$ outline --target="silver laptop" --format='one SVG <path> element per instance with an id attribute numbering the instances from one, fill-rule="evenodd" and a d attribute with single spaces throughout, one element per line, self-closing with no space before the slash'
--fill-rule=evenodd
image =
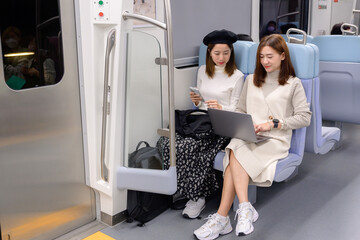
<path id="1" fill-rule="evenodd" d="M 250 114 L 246 114 L 237 112 L 229 111 L 214 109 L 209 108 L 208 111 L 211 121 L 214 132 L 219 135 L 224 136 L 241 139 L 250 142 L 259 143 L 272 137 L 267 136 L 263 136 L 255 133 L 254 125 Z"/>

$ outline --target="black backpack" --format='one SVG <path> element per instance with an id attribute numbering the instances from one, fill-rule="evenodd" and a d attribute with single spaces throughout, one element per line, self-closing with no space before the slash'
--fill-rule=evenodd
<path id="1" fill-rule="evenodd" d="M 128 166 L 131 167 L 135 168 L 156 169 L 163 169 L 161 156 L 159 151 L 157 147 L 152 147 L 145 141 L 140 141 L 137 146 L 135 151 L 128 155 Z M 140 148 L 140 146 L 144 143 L 145 147 Z"/>
<path id="2" fill-rule="evenodd" d="M 169 208 L 172 201 L 172 196 L 154 193 L 140 191 L 128 190 L 127 203 L 127 208 L 128 216 L 127 222 L 133 222 L 134 219 L 140 222 L 137 226 L 144 226 L 145 223 L 151 220 Z M 157 148 L 150 147 L 148 143 L 144 141 L 140 141 L 136 149 L 133 153 L 129 154 L 129 166 L 137 168 L 158 169 L 162 169 L 162 162 L 160 154 Z M 144 143 L 146 147 L 140 148 L 141 143 Z"/>
<path id="3" fill-rule="evenodd" d="M 141 222 L 137 225 L 142 227 L 147 222 L 153 219 L 162 213 L 169 208 L 172 202 L 172 196 L 154 193 L 145 192 L 139 191 L 128 190 L 128 196 L 127 200 L 129 217 L 128 216 L 127 222 L 133 222 L 134 219 Z"/>
<path id="4" fill-rule="evenodd" d="M 202 133 L 209 132 L 212 128 L 212 126 L 210 118 L 206 110 L 194 109 L 191 109 L 187 110 L 175 110 L 175 131 L 179 134 L 184 137 L 188 136 L 192 137 L 196 136 L 197 133 Z"/>

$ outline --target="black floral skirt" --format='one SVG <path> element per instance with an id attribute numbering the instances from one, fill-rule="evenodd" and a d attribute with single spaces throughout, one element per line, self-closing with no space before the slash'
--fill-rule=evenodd
<path id="1" fill-rule="evenodd" d="M 205 197 L 209 196 L 219 189 L 219 185 L 216 179 L 215 172 L 213 165 L 216 154 L 228 144 L 230 140 L 229 138 L 219 136 L 210 131 L 206 133 L 199 133 L 192 137 L 182 136 L 176 133 L 176 155 L 177 177 L 177 183 L 178 193 L 187 198 L 196 201 L 201 197 Z M 157 146 L 164 160 L 164 168 L 169 169 L 169 139 L 166 137 L 161 137 L 158 142 Z"/>

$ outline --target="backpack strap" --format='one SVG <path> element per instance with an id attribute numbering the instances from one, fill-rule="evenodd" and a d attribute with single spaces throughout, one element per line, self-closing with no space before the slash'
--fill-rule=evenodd
<path id="1" fill-rule="evenodd" d="M 139 149 L 141 144 L 143 143 L 147 146 L 145 147 L 149 147 L 151 146 L 147 143 L 149 142 L 144 141 L 140 141 L 137 146 L 136 149 L 137 151 Z"/>

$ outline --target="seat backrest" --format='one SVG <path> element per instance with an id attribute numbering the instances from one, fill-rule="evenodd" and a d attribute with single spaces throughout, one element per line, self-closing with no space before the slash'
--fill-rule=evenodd
<path id="1" fill-rule="evenodd" d="M 318 36 L 313 39 L 313 44 L 319 47 L 320 57 L 320 66 L 319 77 L 321 82 L 320 95 L 320 103 L 321 101 L 323 119 L 333 121 L 346 122 L 360 124 L 360 95 L 358 94 L 360 91 L 360 37 L 356 36 L 331 35 L 329 36 Z"/>
<path id="2" fill-rule="evenodd" d="M 238 41 L 233 44 L 235 57 L 235 61 L 236 65 L 241 72 L 245 75 L 249 74 L 248 73 L 248 62 L 249 50 L 251 46 L 256 44 L 254 42 L 246 41 Z M 200 46 L 199 53 L 199 66 L 207 64 L 206 63 L 206 56 L 207 46 L 202 43 Z"/>
<path id="3" fill-rule="evenodd" d="M 291 60 L 295 70 L 296 76 L 301 79 L 305 92 L 308 101 L 311 105 L 312 99 L 312 92 L 313 78 L 318 72 L 318 68 L 316 62 L 318 62 L 318 51 L 316 54 L 317 47 L 313 45 L 309 44 L 304 45 L 302 44 L 297 44 L 287 43 L 290 53 Z M 293 130 L 293 134 L 291 142 L 291 146 L 289 152 L 296 154 L 302 157 L 304 153 L 305 140 L 306 134 L 306 128 L 301 128 Z M 254 72 L 256 64 L 256 56 L 258 44 L 257 44 L 250 47 L 249 54 L 249 74 L 255 73 Z"/>
<path id="4" fill-rule="evenodd" d="M 297 44 L 287 43 L 289 49 L 290 55 L 291 60 L 297 77 L 300 78 L 306 94 L 307 100 L 311 107 L 314 99 L 312 95 L 313 89 L 313 79 L 318 73 L 318 51 L 315 45 L 307 44 Z M 291 141 L 291 146 L 289 150 L 290 153 L 294 153 L 302 157 L 304 153 L 307 130 L 306 126 L 303 128 L 293 130 L 293 135 Z"/>
<path id="5" fill-rule="evenodd" d="M 318 36 L 313 39 L 312 43 L 319 48 L 320 55 L 319 57 L 320 61 L 335 62 L 349 62 L 360 63 L 360 36 L 340 35 L 325 35 L 323 36 Z"/>

